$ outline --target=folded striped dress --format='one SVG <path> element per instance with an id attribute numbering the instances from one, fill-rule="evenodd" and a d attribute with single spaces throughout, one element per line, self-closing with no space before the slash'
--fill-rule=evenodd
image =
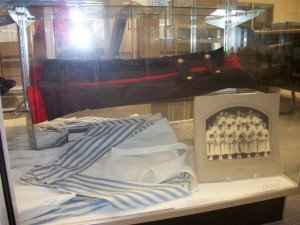
<path id="1" fill-rule="evenodd" d="M 155 122 L 142 118 L 128 118 L 122 119 L 104 120 L 98 123 L 94 123 L 83 135 L 70 144 L 70 146 L 54 161 L 46 165 L 37 165 L 19 179 L 19 182 L 36 185 L 40 185 L 66 192 L 76 193 L 76 197 L 70 201 L 63 204 L 57 209 L 27 222 L 30 224 L 36 224 L 48 222 L 66 215 L 79 215 L 82 213 L 92 212 L 108 205 L 120 210 L 131 209 L 148 206 L 168 201 L 186 196 L 191 192 L 195 185 L 195 179 L 191 170 L 178 168 L 173 171 L 168 171 L 164 168 L 171 168 L 170 165 L 178 165 L 178 161 L 184 164 L 185 156 L 187 149 L 185 145 L 176 143 L 176 138 L 171 128 L 156 129 L 155 125 L 160 122 Z M 97 174 L 90 174 L 86 172 L 91 167 L 100 160 L 105 160 L 110 153 L 112 148 L 117 152 L 119 145 L 124 148 L 137 140 L 145 138 L 149 138 L 149 133 L 155 133 L 155 130 L 170 131 L 171 138 L 160 138 L 168 141 L 157 147 L 134 148 L 133 154 L 130 149 L 124 149 L 118 150 L 124 158 L 128 158 L 129 154 L 134 160 L 134 157 L 142 159 L 144 155 L 148 156 L 152 154 L 153 149 L 155 154 L 173 152 L 174 158 L 171 160 L 167 160 L 167 164 L 161 163 L 156 167 L 147 171 L 146 175 L 162 173 L 163 175 L 157 181 L 151 182 L 144 182 L 144 180 L 134 180 L 114 179 L 114 177 L 102 176 L 101 171 Z M 184 152 L 176 157 L 175 152 Z M 160 126 L 165 127 L 166 119 Z M 153 139 L 153 143 L 160 142 Z M 162 135 L 158 132 L 157 137 Z"/>

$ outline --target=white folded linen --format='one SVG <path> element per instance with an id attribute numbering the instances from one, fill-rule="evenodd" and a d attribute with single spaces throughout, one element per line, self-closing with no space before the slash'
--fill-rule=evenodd
<path id="1" fill-rule="evenodd" d="M 45 149 L 40 151 L 36 150 L 12 150 L 8 151 L 11 167 L 11 168 L 16 169 L 14 168 L 31 167 L 37 164 L 45 164 L 49 162 L 54 161 L 60 154 L 62 152 L 68 147 L 68 144 L 65 145 L 61 147 Z"/>
<path id="2" fill-rule="evenodd" d="M 160 115 L 148 115 L 144 117 L 140 117 L 133 119 L 122 119 L 100 122 L 99 127 L 95 126 L 78 139 L 64 148 L 52 149 L 34 152 L 30 151 L 32 158 L 21 150 L 18 157 L 14 150 L 10 158 L 16 160 L 15 167 L 24 166 L 39 160 L 41 166 L 36 166 L 22 177 L 22 182 L 43 185 L 42 190 L 40 186 L 34 186 L 37 196 L 41 195 L 52 196 L 53 202 L 42 198 L 36 203 L 45 204 L 49 201 L 49 207 L 41 208 L 34 212 L 39 213 L 38 217 L 32 213 L 35 203 L 27 209 L 21 202 L 20 210 L 26 214 L 21 216 L 22 220 L 27 220 L 26 225 L 36 221 L 43 222 L 86 212 L 92 212 L 102 207 L 112 206 L 121 209 L 137 208 L 165 202 L 188 195 L 196 185 L 193 169 L 188 166 L 186 159 L 188 148 L 183 144 L 178 143 L 176 136 L 166 119 L 161 119 Z M 18 199 L 23 202 L 29 199 L 22 195 L 25 189 L 32 186 L 19 184 L 15 187 Z M 117 145 L 111 145 L 110 149 L 102 146 L 113 141 Z M 76 196 L 74 200 L 75 195 L 86 196 L 86 199 L 78 201 Z M 42 216 L 46 210 L 56 210 Z M 60 191 L 66 191 L 65 196 L 60 195 Z M 47 162 L 43 161 L 43 157 L 51 160 Z M 22 159 L 27 161 L 31 163 L 22 163 Z M 43 188 L 48 189 L 48 193 L 44 192 Z M 74 201 L 81 207 L 74 206 Z M 73 197 L 68 194 L 73 192 Z M 69 198 L 73 198 L 70 203 Z"/>
<path id="3" fill-rule="evenodd" d="M 188 150 L 187 146 L 178 142 L 174 132 L 170 126 L 168 121 L 165 118 L 158 121 L 148 128 L 137 135 L 123 142 L 112 149 L 106 156 L 101 158 L 90 167 L 82 172 L 84 175 L 93 176 L 110 179 L 130 181 L 136 181 L 150 183 L 158 183 L 164 180 L 169 176 L 178 172 L 183 172 L 183 167 L 187 165 L 185 160 Z"/>
<path id="4" fill-rule="evenodd" d="M 77 196 L 73 193 L 60 192 L 57 190 L 39 186 L 28 185 L 14 184 L 14 188 L 16 199 L 18 215 L 20 222 L 24 222 L 25 221 L 36 217 L 44 214 L 53 210 L 60 208 L 60 205 Z"/>

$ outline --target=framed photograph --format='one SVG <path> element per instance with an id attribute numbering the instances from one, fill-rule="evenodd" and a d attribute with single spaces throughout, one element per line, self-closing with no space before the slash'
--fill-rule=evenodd
<path id="1" fill-rule="evenodd" d="M 228 180 L 280 174 L 280 163 L 279 156 L 277 130 L 279 115 L 279 94 L 275 93 L 246 93 L 244 94 L 233 94 L 213 95 L 199 96 L 195 97 L 194 106 L 194 119 L 195 162 L 197 174 L 199 182 L 221 181 Z"/>

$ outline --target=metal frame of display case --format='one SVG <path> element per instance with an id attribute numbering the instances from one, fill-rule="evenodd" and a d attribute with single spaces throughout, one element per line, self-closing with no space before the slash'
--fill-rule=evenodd
<path id="1" fill-rule="evenodd" d="M 182 224 L 182 218 L 185 222 L 189 217 L 193 217 L 191 224 L 198 224 L 198 220 L 203 221 L 203 224 L 220 224 L 220 218 L 222 218 L 222 223 L 234 225 L 234 222 L 229 218 L 235 215 L 235 220 L 241 216 L 245 216 L 245 214 L 237 215 L 239 212 L 244 211 L 249 213 L 253 212 L 253 207 L 266 210 L 271 208 L 271 210 L 276 210 L 276 216 L 266 212 L 265 217 L 259 217 L 258 215 L 259 211 L 254 213 L 258 217 L 248 221 L 251 225 L 271 222 L 281 218 L 284 205 L 285 196 L 299 193 L 299 181 L 298 183 L 298 187 L 286 190 L 280 190 L 268 193 L 251 196 L 248 196 L 242 199 L 234 199 L 231 201 L 222 202 L 217 204 L 210 204 L 203 206 L 192 206 L 182 209 L 169 209 L 145 213 L 106 219 L 101 221 L 93 221 L 93 223 L 106 224 L 120 224 L 118 223 L 127 224 Z M 33 20 L 33 19 L 28 13 L 25 7 L 10 8 L 12 17 L 13 17 L 18 25 L 22 68 L 22 72 L 24 95 L 26 99 L 26 89 L 29 85 L 29 69 L 28 44 L 26 28 Z M 196 21 L 195 16 L 191 16 L 191 22 L 192 28 L 190 31 L 190 52 L 196 52 Z M 228 38 L 235 35 L 232 32 L 229 20 L 227 20 L 224 31 L 225 35 L 224 43 L 227 50 L 236 41 L 232 38 Z M 28 113 L 27 123 L 31 146 L 36 149 L 36 138 L 34 132 L 32 121 L 30 113 Z M 226 7 L 232 8 L 234 1 L 228 1 Z M 1 173 L 2 186 L 8 178 L 3 179 Z M 30 112 L 27 101 L 25 103 L 26 109 Z M 15 224 L 14 218 L 11 218 L 10 224 Z M 191 6 L 190 10 L 192 15 L 195 9 Z M 225 17 L 229 18 L 230 16 L 227 12 Z M 10 191 L 6 188 L 6 194 Z M 11 208 L 9 203 L 7 203 L 8 207 Z M 224 220 L 227 216 L 227 222 Z M 13 212 L 12 208 L 10 211 Z"/>
<path id="2" fill-rule="evenodd" d="M 26 91 L 28 86 L 30 86 L 30 79 L 29 56 L 27 32 L 27 27 L 34 21 L 34 17 L 32 17 L 25 7 L 17 7 L 8 9 L 9 13 L 11 17 L 16 23 L 18 27 L 19 44 L 20 52 L 21 65 L 22 65 L 21 69 L 21 73 L 23 90 L 24 102 L 25 111 L 30 113 L 26 113 L 27 121 L 27 127 L 29 138 L 29 142 L 32 149 L 37 149 L 36 138 L 29 107 L 27 99 L 27 95 Z"/>

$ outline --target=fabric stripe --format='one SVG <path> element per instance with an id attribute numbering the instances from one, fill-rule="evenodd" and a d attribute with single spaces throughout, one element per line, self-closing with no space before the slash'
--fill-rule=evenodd
<path id="1" fill-rule="evenodd" d="M 109 205 L 121 210 L 137 208 L 160 203 L 186 196 L 191 192 L 193 177 L 186 173 L 176 174 L 172 177 L 159 184 L 155 184 L 136 182 L 132 182 L 89 176 L 80 173 L 109 152 L 111 148 L 134 136 L 138 135 L 154 123 L 141 118 L 126 119 L 106 120 L 92 125 L 83 135 L 71 143 L 69 146 L 59 158 L 50 164 L 42 166 L 35 166 L 32 170 L 25 174 L 20 179 L 21 182 L 29 184 L 40 185 L 56 189 L 63 192 L 76 193 L 77 197 L 64 204 L 62 204 L 60 208 L 32 220 L 27 224 L 40 224 L 50 222 L 63 216 L 76 216 L 95 211 Z"/>
<path id="2" fill-rule="evenodd" d="M 183 187 L 178 186 L 163 184 L 149 184 L 130 182 L 122 182 L 114 180 L 103 179 L 91 177 L 87 177 L 87 179 L 82 175 L 74 175 L 74 177 L 71 177 L 63 181 L 59 181 L 55 182 L 55 187 L 66 191 L 70 191 L 84 195 L 92 197 L 102 198 L 107 200 L 118 206 L 120 208 L 124 209 L 140 207 L 141 206 L 153 204 L 153 201 L 149 201 L 149 199 L 154 200 L 154 202 L 162 202 L 181 197 L 186 196 L 190 191 L 182 188 Z"/>
<path id="3" fill-rule="evenodd" d="M 63 216 L 78 216 L 95 211 L 107 206 L 110 203 L 106 201 L 107 200 L 86 198 L 81 200 L 76 200 L 76 197 L 75 200 L 71 200 L 68 202 L 64 204 L 59 208 L 51 211 L 45 214 L 25 222 L 21 224 L 26 225 L 38 225 L 47 223 L 52 222 L 57 219 L 58 219 Z"/>
<path id="4" fill-rule="evenodd" d="M 178 76 L 179 74 L 178 72 L 174 72 L 172 73 L 162 74 L 147 76 L 135 78 L 126 79 L 114 80 L 110 80 L 94 82 L 68 82 L 67 85 L 74 86 L 95 86 L 99 85 L 116 84 L 135 83 L 149 81 L 153 80 L 157 80 L 174 76 Z M 190 72 L 199 72 L 208 71 L 208 68 L 206 67 L 194 67 L 190 69 Z"/>
<path id="5" fill-rule="evenodd" d="M 45 167 L 36 167 L 31 171 L 37 179 L 44 183 L 50 183 L 57 179 L 64 179 L 69 176 L 83 170 L 91 165 L 105 154 L 114 146 L 120 143 L 133 135 L 138 128 L 145 129 L 150 125 L 145 119 L 139 118 L 137 119 L 117 120 L 105 121 L 103 125 L 111 125 L 109 126 L 96 126 L 87 131 L 86 134 L 74 142 L 61 157 L 52 164 Z"/>
<path id="6" fill-rule="evenodd" d="M 172 76 L 176 76 L 178 75 L 179 74 L 176 72 L 171 73 L 158 75 L 154 75 L 142 77 L 136 78 L 127 79 L 115 80 L 111 80 L 95 82 L 70 82 L 66 83 L 69 85 L 78 86 L 91 86 L 100 85 L 115 84 L 134 83 L 142 82 L 147 81 L 155 80 L 164 78 Z"/>

